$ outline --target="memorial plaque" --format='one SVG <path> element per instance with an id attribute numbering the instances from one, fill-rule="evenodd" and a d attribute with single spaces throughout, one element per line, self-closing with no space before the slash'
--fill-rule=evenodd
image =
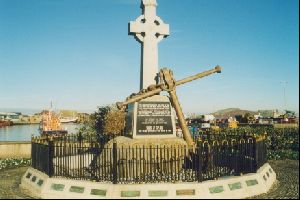
<path id="1" fill-rule="evenodd" d="M 137 113 L 136 134 L 139 135 L 162 135 L 173 134 L 172 118 L 171 113 L 171 106 L 170 102 L 150 102 L 142 101 L 144 102 L 139 102 L 137 108 Z"/>
<path id="2" fill-rule="evenodd" d="M 157 95 L 153 96 L 135 103 L 128 104 L 126 111 L 125 124 L 125 129 L 124 136 L 130 137 L 134 139 L 151 138 L 176 138 L 175 113 L 173 108 L 168 97 Z"/>

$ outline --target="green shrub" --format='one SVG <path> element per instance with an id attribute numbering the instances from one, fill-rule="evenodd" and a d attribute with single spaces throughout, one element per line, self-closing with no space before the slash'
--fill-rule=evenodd
<path id="1" fill-rule="evenodd" d="M 268 151 L 268 158 L 269 160 L 273 160 L 286 159 L 299 160 L 299 152 L 295 151 L 284 150 L 281 150 L 277 151 Z"/>
<path id="2" fill-rule="evenodd" d="M 266 142 L 268 155 L 268 159 L 294 159 L 299 160 L 299 127 L 281 128 L 275 128 L 272 126 L 260 126 L 254 127 L 247 126 L 243 127 L 239 127 L 235 129 L 224 129 L 220 131 L 213 131 L 210 133 L 214 136 L 210 138 L 222 139 L 235 138 L 240 138 L 245 135 L 261 136 L 266 134 Z M 200 130 L 199 135 L 203 134 Z"/>
<path id="3" fill-rule="evenodd" d="M 8 158 L 6 159 L 0 159 L 0 170 L 12 168 L 24 166 L 29 166 L 31 163 L 31 159 L 27 158 Z"/>
<path id="4" fill-rule="evenodd" d="M 238 129 L 232 130 L 225 130 L 225 134 L 245 134 L 243 133 L 249 134 L 262 135 L 266 133 L 267 136 L 266 141 L 267 148 L 268 154 L 268 159 L 294 159 L 299 160 L 299 127 L 287 128 L 262 127 L 239 127 Z"/>

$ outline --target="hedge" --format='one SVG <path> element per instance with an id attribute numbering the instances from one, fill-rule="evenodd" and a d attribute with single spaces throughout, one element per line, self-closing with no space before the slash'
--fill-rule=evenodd
<path id="1" fill-rule="evenodd" d="M 246 134 L 259 136 L 266 133 L 267 138 L 266 139 L 267 148 L 268 152 L 268 159 L 288 159 L 299 160 L 299 127 L 287 128 L 275 128 L 271 126 L 263 127 L 252 127 L 249 126 L 245 127 L 240 127 L 236 129 L 228 129 L 222 130 L 221 134 L 230 135 L 241 135 Z"/>

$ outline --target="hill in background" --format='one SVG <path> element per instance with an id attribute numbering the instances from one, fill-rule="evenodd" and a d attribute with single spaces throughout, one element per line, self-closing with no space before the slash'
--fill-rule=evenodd
<path id="1" fill-rule="evenodd" d="M 255 111 L 243 110 L 242 110 L 238 108 L 226 108 L 228 109 L 219 110 L 210 114 L 214 115 L 217 118 L 224 118 L 235 117 L 237 115 L 245 115 L 247 113 L 251 113 L 249 114 L 255 115 L 259 113 Z"/>

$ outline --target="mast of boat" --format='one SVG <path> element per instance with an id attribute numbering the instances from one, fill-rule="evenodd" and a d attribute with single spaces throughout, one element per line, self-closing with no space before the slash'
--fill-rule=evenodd
<path id="1" fill-rule="evenodd" d="M 52 129 L 52 115 L 51 117 L 52 113 L 52 99 L 50 102 L 49 116 L 49 121 L 50 129 Z"/>

